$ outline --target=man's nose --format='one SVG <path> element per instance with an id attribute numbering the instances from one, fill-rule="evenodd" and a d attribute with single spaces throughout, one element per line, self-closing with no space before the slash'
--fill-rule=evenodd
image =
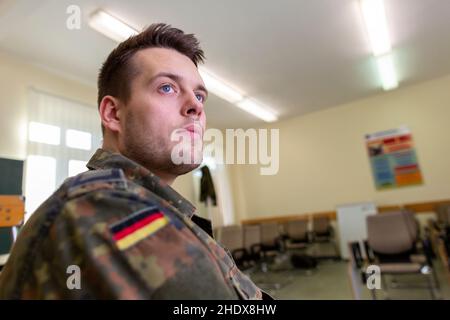
<path id="1" fill-rule="evenodd" d="M 203 111 L 203 103 L 197 99 L 197 97 L 195 93 L 190 93 L 186 99 L 186 100 L 182 109 L 182 114 L 187 117 L 195 117 L 199 118 L 202 115 Z"/>

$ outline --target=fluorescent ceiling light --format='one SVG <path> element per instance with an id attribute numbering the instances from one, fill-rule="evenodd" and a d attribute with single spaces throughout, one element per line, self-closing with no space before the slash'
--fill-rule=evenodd
<path id="1" fill-rule="evenodd" d="M 377 58 L 377 64 L 379 73 L 382 81 L 383 89 L 386 90 L 390 90 L 395 88 L 398 86 L 398 82 L 395 70 L 393 63 L 391 54 L 388 54 Z"/>
<path id="2" fill-rule="evenodd" d="M 235 105 L 241 109 L 267 122 L 272 122 L 277 120 L 277 116 L 268 110 L 268 108 L 259 103 L 254 100 L 247 97 L 237 89 L 227 83 L 223 80 L 213 74 L 209 71 L 202 67 L 199 67 L 199 72 L 203 79 L 208 90 L 210 91 L 219 97 Z"/>
<path id="3" fill-rule="evenodd" d="M 212 74 L 203 67 L 199 67 L 199 72 L 208 90 L 212 92 L 219 97 L 233 104 L 243 99 L 243 95 L 236 89 L 235 89 L 216 76 Z"/>
<path id="4" fill-rule="evenodd" d="M 376 56 L 382 55 L 387 53 L 391 50 L 391 46 L 389 36 L 387 24 L 387 20 L 384 7 L 383 0 L 361 0 L 360 3 L 362 12 L 372 48 L 373 54 Z"/>
<path id="5" fill-rule="evenodd" d="M 128 25 L 117 18 L 99 9 L 92 13 L 90 17 L 89 24 L 92 28 L 113 40 L 119 42 L 121 42 L 127 39 L 131 36 L 138 34 L 138 31 L 134 29 Z"/>
<path id="6" fill-rule="evenodd" d="M 267 122 L 273 122 L 277 120 L 277 116 L 267 110 L 267 108 L 262 105 L 258 102 L 254 100 L 249 98 L 246 98 L 241 101 L 236 103 L 237 106 L 243 110 L 258 117 L 263 120 Z"/>
<path id="7" fill-rule="evenodd" d="M 391 44 L 390 42 L 386 15 L 383 0 L 360 0 L 360 6 L 370 41 L 372 48 L 373 54 L 376 58 L 377 65 L 382 84 L 384 90 L 390 90 L 398 87 L 398 81 L 391 54 Z"/>

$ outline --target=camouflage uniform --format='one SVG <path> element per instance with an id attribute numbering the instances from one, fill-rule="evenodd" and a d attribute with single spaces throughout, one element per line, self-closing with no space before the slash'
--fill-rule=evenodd
<path id="1" fill-rule="evenodd" d="M 141 166 L 119 154 L 99 149 L 86 166 L 91 170 L 70 178 L 48 199 L 39 207 L 22 229 L 11 253 L 9 260 L 0 275 L 0 299 L 53 299 L 255 299 L 270 298 L 257 287 L 236 266 L 228 251 L 207 234 L 211 229 L 209 221 L 196 216 L 194 207 L 170 187 L 160 182 L 159 178 Z M 80 266 L 81 274 L 81 289 L 68 289 L 67 280 L 72 275 L 66 271 L 70 265 Z"/>

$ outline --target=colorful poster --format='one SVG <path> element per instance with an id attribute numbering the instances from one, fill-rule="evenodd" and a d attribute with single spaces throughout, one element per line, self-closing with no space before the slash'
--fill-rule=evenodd
<path id="1" fill-rule="evenodd" d="M 415 150 L 411 133 L 409 129 L 405 127 L 399 128 L 366 135 L 366 143 L 375 183 L 377 189 L 382 189 L 422 184 L 423 181 Z"/>

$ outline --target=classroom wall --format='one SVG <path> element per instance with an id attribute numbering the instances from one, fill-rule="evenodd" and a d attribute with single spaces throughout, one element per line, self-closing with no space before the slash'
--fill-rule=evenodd
<path id="1" fill-rule="evenodd" d="M 259 165 L 232 165 L 235 200 L 235 209 L 239 220 L 249 218 L 327 211 L 334 210 L 337 205 L 341 204 L 365 201 L 373 201 L 379 205 L 410 203 L 433 200 L 450 199 L 450 76 L 441 78 L 408 87 L 404 87 L 364 99 L 303 116 L 281 121 L 267 126 L 263 128 L 278 128 L 280 132 L 280 168 L 278 174 L 271 176 L 259 175 Z M 411 129 L 424 179 L 424 185 L 380 191 L 375 190 L 369 161 L 365 147 L 365 134 L 399 127 L 404 124 Z"/>

